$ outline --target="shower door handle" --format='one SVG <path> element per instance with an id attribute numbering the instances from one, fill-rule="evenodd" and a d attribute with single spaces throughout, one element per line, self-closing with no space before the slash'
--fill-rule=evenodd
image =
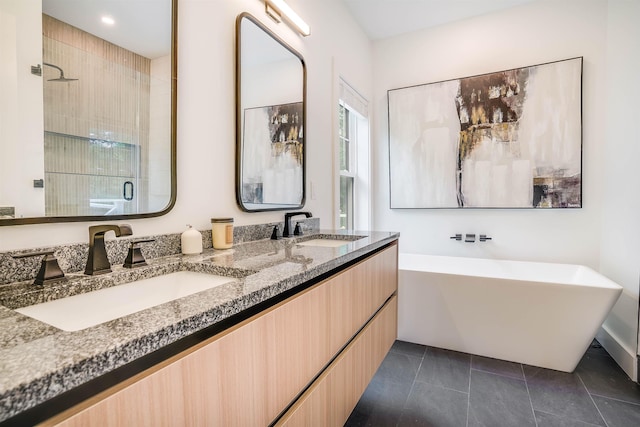
<path id="1" fill-rule="evenodd" d="M 133 200 L 134 194 L 134 185 L 132 181 L 125 181 L 124 185 L 123 186 L 123 196 L 124 200 L 130 201 Z"/>

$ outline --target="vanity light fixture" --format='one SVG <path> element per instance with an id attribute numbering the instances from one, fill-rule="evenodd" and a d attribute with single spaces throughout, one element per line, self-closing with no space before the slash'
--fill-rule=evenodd
<path id="1" fill-rule="evenodd" d="M 266 12 L 276 23 L 281 23 L 282 14 L 291 25 L 303 36 L 310 36 L 310 28 L 308 24 L 283 0 L 265 0 L 265 8 Z"/>

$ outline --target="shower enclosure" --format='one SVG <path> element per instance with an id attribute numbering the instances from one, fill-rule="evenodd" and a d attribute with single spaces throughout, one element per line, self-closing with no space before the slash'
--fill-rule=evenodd
<path id="1" fill-rule="evenodd" d="M 130 214 L 148 210 L 146 197 L 149 171 L 148 160 L 150 108 L 150 60 L 76 29 L 73 42 L 66 39 L 66 24 L 43 15 L 43 62 L 46 66 L 42 68 L 44 100 L 44 179 L 46 216 L 65 216 Z"/>

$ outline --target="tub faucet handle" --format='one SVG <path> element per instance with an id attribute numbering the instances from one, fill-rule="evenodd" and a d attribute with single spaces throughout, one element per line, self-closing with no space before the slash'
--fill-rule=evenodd
<path id="1" fill-rule="evenodd" d="M 490 240 L 492 240 L 492 238 L 487 236 L 487 235 L 482 234 L 480 235 L 479 236 L 479 240 L 480 242 L 484 242 Z"/>
<path id="2" fill-rule="evenodd" d="M 462 234 L 455 234 L 455 235 L 450 237 L 450 239 L 458 241 L 461 241 L 462 239 Z"/>

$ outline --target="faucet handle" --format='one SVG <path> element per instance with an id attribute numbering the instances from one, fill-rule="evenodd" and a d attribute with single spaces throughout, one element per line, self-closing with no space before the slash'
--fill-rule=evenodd
<path id="1" fill-rule="evenodd" d="M 45 284 L 68 281 L 59 265 L 57 259 L 54 255 L 55 251 L 51 250 L 52 251 L 38 251 L 15 255 L 10 255 L 15 259 L 19 259 L 44 255 L 41 264 L 40 269 L 38 272 L 34 281 L 34 285 L 37 285 L 41 286 Z"/>
<path id="2" fill-rule="evenodd" d="M 277 225 L 275 225 L 272 232 L 270 239 L 273 240 L 280 240 L 282 239 L 282 235 L 279 230 L 279 226 Z"/>
<path id="3" fill-rule="evenodd" d="M 296 222 L 295 228 L 294 229 L 294 233 L 292 233 L 296 236 L 302 236 L 304 233 L 301 226 L 299 222 Z"/>
<path id="4" fill-rule="evenodd" d="M 122 267 L 128 268 L 132 268 L 147 265 L 146 261 L 144 257 L 141 252 L 141 248 L 136 245 L 143 243 L 154 242 L 156 239 L 142 239 L 140 240 L 132 240 L 130 243 L 128 253 L 124 263 Z"/>

